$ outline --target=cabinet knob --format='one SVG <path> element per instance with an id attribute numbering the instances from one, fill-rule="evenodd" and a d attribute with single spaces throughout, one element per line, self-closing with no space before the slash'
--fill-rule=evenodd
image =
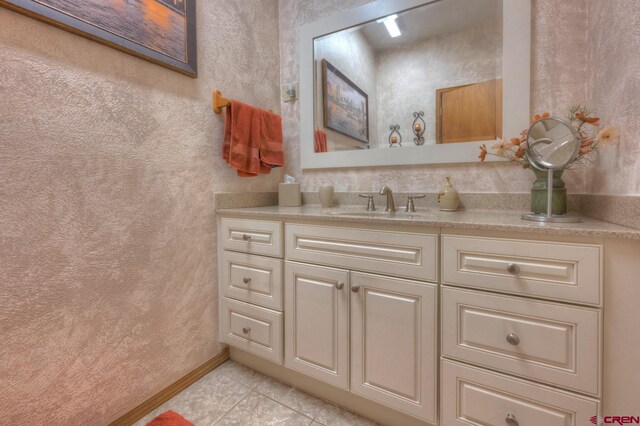
<path id="1" fill-rule="evenodd" d="M 512 274 L 518 274 L 520 271 L 520 266 L 514 263 L 512 263 L 507 266 L 507 271 Z"/>
<path id="2" fill-rule="evenodd" d="M 512 345 L 517 345 L 520 343 L 520 339 L 517 335 L 513 333 L 509 333 L 506 337 L 507 342 Z"/>
<path id="3" fill-rule="evenodd" d="M 249 333 L 251 330 L 251 328 L 249 327 L 244 327 L 242 330 L 243 334 L 245 334 L 245 335 Z"/>
<path id="4" fill-rule="evenodd" d="M 243 279 L 243 283 L 248 284 L 250 281 L 251 283 L 251 278 L 249 277 L 244 277 Z"/>
<path id="5" fill-rule="evenodd" d="M 351 291 L 354 293 L 358 293 L 360 290 L 360 285 L 354 285 L 351 287 Z"/>
<path id="6" fill-rule="evenodd" d="M 505 422 L 510 426 L 519 426 L 519 423 L 515 416 L 511 413 L 508 413 L 505 419 Z"/>
<path id="7" fill-rule="evenodd" d="M 249 241 L 251 239 L 251 235 L 247 234 L 243 234 L 242 237 L 243 240 L 245 241 Z"/>
<path id="8" fill-rule="evenodd" d="M 339 290 L 343 289 L 343 288 L 345 284 L 345 283 L 340 281 L 336 283 L 335 287 Z"/>

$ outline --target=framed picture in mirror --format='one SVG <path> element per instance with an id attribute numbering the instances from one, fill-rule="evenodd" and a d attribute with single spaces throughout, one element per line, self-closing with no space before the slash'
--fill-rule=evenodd
<path id="1" fill-rule="evenodd" d="M 368 95 L 340 71 L 326 60 L 322 58 L 323 104 L 323 118 L 325 127 L 364 143 L 369 143 L 369 116 Z"/>

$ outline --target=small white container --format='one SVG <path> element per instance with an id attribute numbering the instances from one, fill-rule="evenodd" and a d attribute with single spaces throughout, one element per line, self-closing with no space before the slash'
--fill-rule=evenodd
<path id="1" fill-rule="evenodd" d="M 441 211 L 457 211 L 459 204 L 459 194 L 457 190 L 453 187 L 449 177 L 446 177 L 446 182 L 444 188 L 439 192 L 438 197 L 438 201 L 439 207 Z"/>
<path id="2" fill-rule="evenodd" d="M 279 207 L 297 207 L 301 206 L 301 198 L 300 183 L 279 183 Z"/>
<path id="3" fill-rule="evenodd" d="M 330 185 L 322 185 L 319 189 L 319 193 L 320 203 L 322 208 L 329 208 L 333 206 L 334 202 L 334 187 Z"/>

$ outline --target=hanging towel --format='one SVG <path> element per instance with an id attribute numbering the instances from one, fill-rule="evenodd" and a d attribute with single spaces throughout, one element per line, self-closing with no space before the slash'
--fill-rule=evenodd
<path id="1" fill-rule="evenodd" d="M 262 110 L 232 99 L 230 106 L 226 110 L 224 139 L 223 144 L 223 159 L 228 162 L 230 166 L 236 169 L 239 176 L 253 176 L 270 173 L 273 167 L 284 166 L 284 154 L 282 148 L 282 121 L 280 116 L 271 112 Z"/>
<path id="2" fill-rule="evenodd" d="M 254 176 L 260 173 L 270 173 L 271 168 L 261 164 L 260 157 L 260 146 L 261 122 L 262 112 L 257 108 L 241 102 L 233 100 L 226 111 L 225 126 L 225 133 L 223 145 L 223 158 L 228 162 L 231 167 L 235 168 L 239 176 Z"/>
<path id="3" fill-rule="evenodd" d="M 314 144 L 315 152 L 318 153 L 327 152 L 327 137 L 326 132 L 320 129 L 316 129 L 315 132 Z"/>
<path id="4" fill-rule="evenodd" d="M 262 116 L 261 124 L 260 153 L 260 158 L 262 163 L 270 167 L 279 167 L 284 166 L 283 137 L 282 120 L 279 115 L 269 111 L 261 110 Z"/>

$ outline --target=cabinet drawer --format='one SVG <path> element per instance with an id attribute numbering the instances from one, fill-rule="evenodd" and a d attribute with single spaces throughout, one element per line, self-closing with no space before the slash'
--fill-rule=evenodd
<path id="1" fill-rule="evenodd" d="M 462 285 L 503 292 L 534 296 L 544 298 L 597 305 L 601 304 L 601 247 L 596 245 L 557 243 L 445 235 L 442 239 L 443 283 Z"/>
<path id="2" fill-rule="evenodd" d="M 287 224 L 285 229 L 286 251 L 287 259 L 348 268 L 352 270 L 375 272 L 402 277 L 415 278 L 420 280 L 433 281 L 437 280 L 437 235 L 332 227 L 291 224 Z"/>
<path id="3" fill-rule="evenodd" d="M 449 426 L 458 425 L 516 425 L 575 426 L 591 424 L 590 418 L 599 414 L 599 405 L 597 401 L 502 375 L 444 360 L 443 359 L 441 371 L 441 424 Z"/>
<path id="4" fill-rule="evenodd" d="M 279 364 L 282 364 L 282 313 L 263 308 L 223 297 L 221 301 L 221 318 L 220 329 L 221 341 Z"/>
<path id="5" fill-rule="evenodd" d="M 442 349 L 443 355 L 559 386 L 595 395 L 599 394 L 600 343 L 600 313 L 597 309 L 582 308 L 463 290 L 444 288 L 442 292 Z"/>
<path id="6" fill-rule="evenodd" d="M 219 239 L 219 243 L 224 249 L 276 257 L 282 257 L 282 222 L 241 219 L 222 218 Z"/>
<path id="7" fill-rule="evenodd" d="M 282 260 L 242 253 L 223 251 L 221 262 L 221 278 L 223 295 L 232 298 L 280 311 L 282 310 Z"/>

